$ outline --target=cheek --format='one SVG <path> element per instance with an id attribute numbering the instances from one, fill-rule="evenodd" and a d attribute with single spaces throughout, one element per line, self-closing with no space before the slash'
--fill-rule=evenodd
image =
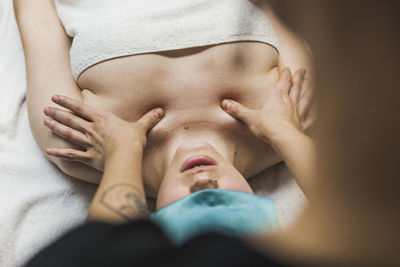
<path id="1" fill-rule="evenodd" d="M 224 172 L 224 174 L 220 176 L 221 178 L 218 185 L 219 185 L 219 189 L 229 190 L 246 192 L 248 193 L 255 194 L 246 180 L 241 174 L 234 170 L 231 170 L 229 171 Z"/>
<path id="2" fill-rule="evenodd" d="M 158 210 L 182 198 L 190 194 L 187 187 L 183 186 L 184 185 L 166 183 L 160 187 L 157 198 L 156 210 Z"/>

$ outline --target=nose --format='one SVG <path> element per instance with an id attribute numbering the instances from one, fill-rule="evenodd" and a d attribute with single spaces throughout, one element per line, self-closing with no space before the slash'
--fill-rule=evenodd
<path id="1" fill-rule="evenodd" d="M 208 177 L 195 181 L 194 183 L 191 187 L 190 189 L 191 193 L 206 189 L 217 189 L 218 187 L 218 182 L 216 178 L 212 177 Z"/>

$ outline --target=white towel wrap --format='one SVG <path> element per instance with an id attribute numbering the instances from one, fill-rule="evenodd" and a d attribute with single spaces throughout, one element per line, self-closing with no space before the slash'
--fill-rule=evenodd
<path id="1" fill-rule="evenodd" d="M 278 40 L 271 24 L 264 12 L 248 0 L 94 0 L 55 0 L 57 11 L 68 35 L 74 39 L 70 52 L 72 73 L 76 80 L 83 71 L 97 63 L 105 60 L 129 55 L 179 49 L 239 41 L 257 41 L 269 44 L 278 49 Z"/>

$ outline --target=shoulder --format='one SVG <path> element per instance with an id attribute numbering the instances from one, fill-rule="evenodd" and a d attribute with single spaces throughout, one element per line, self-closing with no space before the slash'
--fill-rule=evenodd
<path id="1" fill-rule="evenodd" d="M 308 46 L 304 39 L 302 38 L 285 24 L 278 16 L 274 11 L 272 6 L 267 3 L 269 1 L 259 1 L 253 0 L 253 3 L 259 7 L 268 17 L 276 33 L 278 39 L 279 45 L 279 66 L 282 67 L 288 66 L 293 72 L 300 68 L 307 68 L 309 75 L 312 71 L 312 56 L 311 51 Z"/>

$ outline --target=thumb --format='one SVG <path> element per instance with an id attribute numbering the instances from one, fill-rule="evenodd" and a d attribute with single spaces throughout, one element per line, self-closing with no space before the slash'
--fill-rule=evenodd
<path id="1" fill-rule="evenodd" d="M 155 108 L 146 113 L 143 117 L 139 119 L 138 123 L 142 125 L 145 128 L 146 132 L 148 131 L 156 125 L 163 117 L 165 112 L 164 111 L 162 108 Z"/>
<path id="2" fill-rule="evenodd" d="M 239 119 L 247 124 L 250 118 L 251 112 L 252 110 L 248 108 L 233 100 L 229 100 L 225 99 L 221 102 L 221 106 L 227 113 L 236 118 Z"/>

